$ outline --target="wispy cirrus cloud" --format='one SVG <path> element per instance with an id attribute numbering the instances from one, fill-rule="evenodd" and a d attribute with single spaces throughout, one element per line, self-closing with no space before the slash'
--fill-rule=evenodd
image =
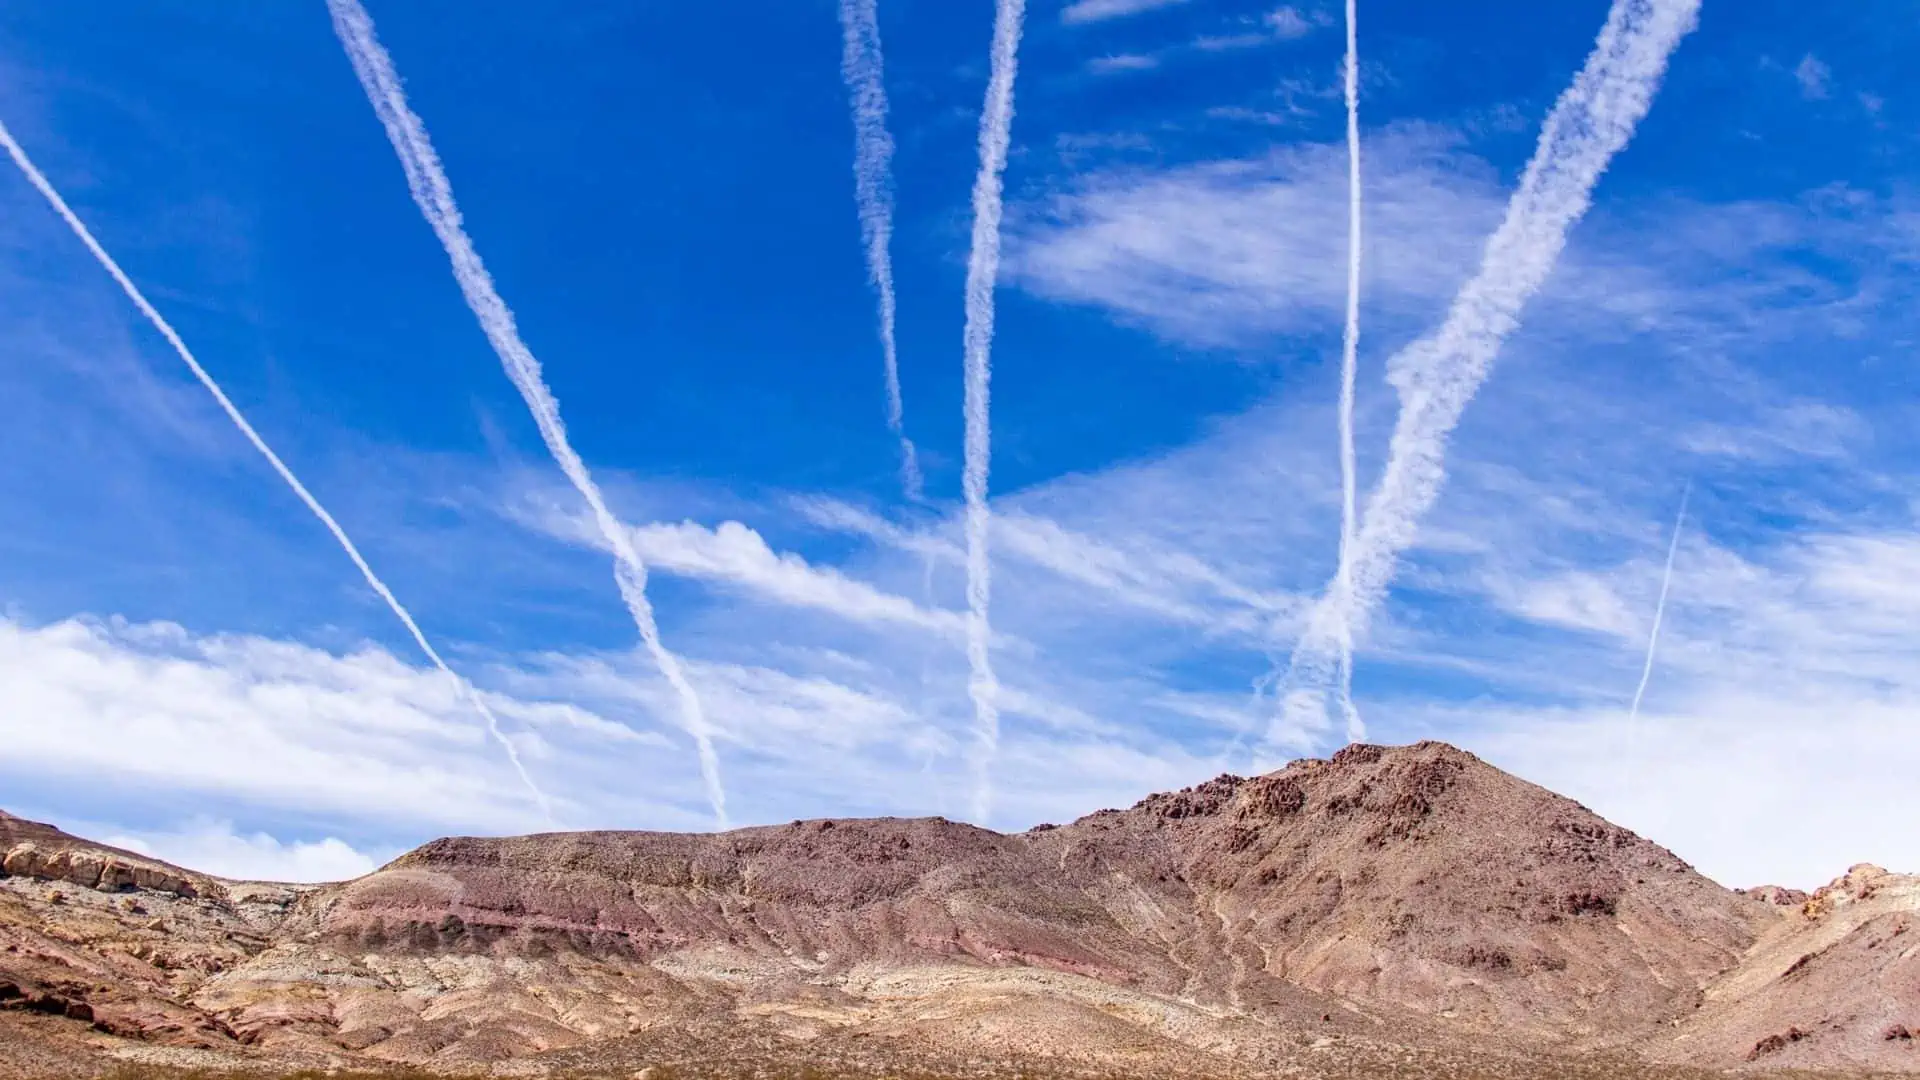
<path id="1" fill-rule="evenodd" d="M 615 559 L 615 587 L 629 611 L 643 646 L 679 693 L 683 723 L 694 738 L 716 820 L 724 826 L 728 819 L 719 764 L 707 734 L 705 715 L 694 688 L 682 675 L 680 659 L 662 642 L 652 606 L 646 595 L 646 568 L 632 550 L 585 463 L 572 446 L 557 401 L 545 381 L 541 364 L 522 340 L 515 320 L 467 233 L 449 181 L 420 117 L 410 108 L 399 75 L 360 0 L 328 0 L 335 29 L 358 78 L 401 163 L 411 195 L 446 252 L 454 276 L 467 303 L 524 402 L 556 464 L 582 498 Z"/>
<path id="2" fill-rule="evenodd" d="M 1775 881 L 1810 888 L 1862 859 L 1895 866 L 1920 865 L 1920 845 L 1838 793 L 1892 790 L 1919 759 L 1904 734 L 1920 709 L 1920 650 L 1910 637 L 1920 604 L 1913 574 L 1920 565 L 1920 532 L 1830 532 L 1819 529 L 1742 555 L 1711 535 L 1705 534 L 1682 537 L 1660 644 L 1660 661 L 1637 724 L 1629 712 L 1636 658 L 1644 647 L 1647 615 L 1608 649 L 1619 686 L 1609 697 L 1587 697 L 1552 706 L 1494 706 L 1491 713 L 1429 722 L 1466 726 L 1494 760 L 1584 800 L 1602 812 L 1673 847 L 1727 885 Z M 1657 552 L 1649 551 L 1600 575 L 1642 609 L 1656 596 L 1663 576 Z M 1845 854 L 1833 852 L 1834 837 L 1846 837 Z M 1555 663 L 1536 651 L 1534 662 Z"/>
<path id="3" fill-rule="evenodd" d="M 1299 40 L 1331 24 L 1332 20 L 1321 14 L 1304 14 L 1297 7 L 1283 6 L 1261 16 L 1236 19 L 1214 32 L 1200 34 L 1182 42 L 1152 49 L 1109 53 L 1089 59 L 1084 66 L 1095 75 L 1156 70 L 1179 60 L 1205 60 L 1217 54 L 1247 50 Z M 1278 92 L 1290 99 L 1310 93 L 1309 83 L 1290 76 L 1281 80 Z"/>
<path id="4" fill-rule="evenodd" d="M 1101 307 L 1173 339 L 1208 346 L 1242 345 L 1275 334 L 1308 332 L 1337 323 L 1345 304 L 1346 151 L 1344 145 L 1310 144 L 1280 149 L 1262 158 L 1208 162 L 1162 170 L 1120 169 L 1085 177 L 1063 194 L 1013 210 L 1008 271 L 1011 280 L 1044 297 Z M 1432 128 L 1403 128 L 1369 140 L 1366 196 L 1375 242 L 1369 253 L 1368 304 L 1400 317 L 1429 313 L 1462 278 L 1504 201 L 1491 169 L 1462 152 L 1457 139 Z"/>
<path id="5" fill-rule="evenodd" d="M 1318 12 L 1308 13 L 1295 6 L 1285 4 L 1256 19 L 1243 20 L 1242 25 L 1248 28 L 1231 32 L 1203 35 L 1193 40 L 1193 47 L 1206 51 L 1217 52 L 1251 48 L 1301 39 L 1329 25 L 1333 20 Z"/>
<path id="6" fill-rule="evenodd" d="M 1161 61 L 1158 56 L 1136 53 L 1120 53 L 1093 58 L 1087 62 L 1087 69 L 1096 74 L 1107 74 L 1153 70 L 1161 65 Z"/>
<path id="7" fill-rule="evenodd" d="M 759 532 L 739 521 L 724 521 L 713 527 L 685 521 L 628 528 L 632 545 L 661 573 L 705 581 L 735 595 L 761 602 L 819 611 L 857 625 L 907 627 L 947 636 L 965 633 L 965 618 L 960 612 L 932 608 L 851 576 L 836 567 L 816 565 L 793 551 L 776 551 Z M 799 503 L 802 515 L 828 527 L 847 530 L 906 545 L 925 545 L 929 553 L 960 558 L 959 548 L 916 536 L 913 532 L 840 502 L 806 499 Z M 599 534 L 577 514 L 566 512 L 550 500 L 538 495 L 519 501 L 509 510 L 513 517 L 540 532 L 572 544 L 603 550 Z"/>
<path id="8" fill-rule="evenodd" d="M 1568 571 L 1543 579 L 1530 581 L 1500 599 L 1510 612 L 1538 623 L 1626 639 L 1639 635 L 1643 629 L 1642 620 L 1603 576 L 1587 571 Z"/>
<path id="9" fill-rule="evenodd" d="M 1659 445 L 1645 457 L 1595 461 L 1584 458 L 1595 431 L 1526 463 L 1524 450 L 1479 446 L 1434 524 L 1443 528 L 1475 527 L 1483 544 L 1415 556 L 1407 590 L 1392 605 L 1403 614 L 1367 661 L 1413 677 L 1371 704 L 1371 717 L 1401 734 L 1450 738 L 1668 845 L 1723 883 L 1813 886 L 1861 859 L 1896 866 L 1920 865 L 1920 848 L 1839 792 L 1890 790 L 1913 761 L 1902 733 L 1920 708 L 1920 651 L 1910 632 L 1920 614 L 1920 525 L 1887 479 L 1913 475 L 1913 458 L 1898 454 L 1834 459 L 1816 445 L 1799 458 L 1836 471 L 1824 496 L 1757 506 L 1747 500 L 1747 475 L 1792 476 L 1796 457 L 1784 449 L 1754 461 Z M 1655 670 L 1637 724 L 1630 709 L 1663 583 L 1671 583 Z M 1682 473 L 1702 473 L 1671 563 L 1672 491 Z M 1559 501 L 1550 514 L 1530 512 L 1548 495 Z M 1834 837 L 1847 837 L 1845 854 L 1833 852 Z"/>
<path id="10" fill-rule="evenodd" d="M 738 522 L 725 522 L 711 529 L 689 522 L 672 525 L 651 525 L 634 529 L 634 544 L 663 572 L 699 578 L 750 592 L 781 603 L 825 611 L 855 622 L 894 624 L 951 635 L 964 633 L 965 621 L 961 613 L 926 608 L 902 596 L 887 593 L 832 568 L 814 566 L 796 554 L 774 551 L 760 534 Z"/>
<path id="11" fill-rule="evenodd" d="M 818 527 L 859 536 L 883 545 L 957 564 L 964 561 L 965 549 L 948 535 L 938 520 L 927 527 L 915 528 L 898 524 L 874 512 L 837 499 L 818 496 L 794 498 L 791 505 L 803 520 Z"/>
<path id="12" fill-rule="evenodd" d="M 100 243 L 29 157 L 4 124 L 0 124 L 0 142 L 34 187 L 185 364 L 242 435 L 256 449 L 278 476 L 334 539 L 369 586 L 405 628 L 420 649 L 481 716 L 490 734 L 506 753 L 519 780 L 545 808 L 547 797 L 524 767 L 514 746 L 503 736 L 496 716 L 466 681 L 447 664 L 411 614 L 369 564 L 347 532 L 276 453 L 195 356 L 186 343 Z"/>
<path id="13" fill-rule="evenodd" d="M 1177 622 L 1246 633 L 1265 620 L 1298 610 L 1305 601 L 1289 592 L 1254 589 L 1185 549 L 1159 544 L 1146 537 L 1109 532 L 1103 536 L 1078 531 L 1052 518 L 1023 510 L 1017 497 L 995 515 L 992 526 L 995 550 L 1015 561 L 1005 572 L 1041 571 L 1063 583 L 1082 586 L 1108 601 Z M 896 524 L 868 511 L 834 500 L 816 498 L 796 501 L 796 509 L 812 524 L 865 538 L 877 544 L 947 564 L 959 564 L 965 551 L 950 538 L 954 523 L 943 519 L 917 529 Z"/>
<path id="14" fill-rule="evenodd" d="M 1447 736 L 1640 828 L 1732 883 L 1818 881 L 1855 858 L 1913 862 L 1896 824 L 1920 813 L 1901 776 L 1913 706 L 1917 416 L 1905 363 L 1920 221 L 1896 167 L 1829 187 L 1828 162 L 1745 156 L 1664 103 L 1623 184 L 1607 186 L 1454 438 L 1449 480 L 1361 650 L 1356 690 L 1381 741 Z M 1158 60 L 1157 90 L 1043 116 L 1057 153 L 1027 157 L 1010 211 L 1008 368 L 1083 363 L 1088 414 L 1182 419 L 1172 440 L 1097 439 L 1062 473 L 1013 407 L 1000 434 L 1016 466 L 994 500 L 996 664 L 1005 719 L 996 825 L 1060 819 L 1249 764 L 1222 749 L 1261 716 L 1249 684 L 1269 666 L 1261 623 L 1286 618 L 1332 573 L 1339 500 L 1332 366 L 1343 296 L 1343 148 L 1300 142 L 1271 154 L 1269 124 L 1327 137 L 1337 101 L 1318 4 L 1260 18 L 1274 1 L 1077 24 L 1039 45 Z M 501 775 L 407 652 L 356 644 L 385 615 L 339 581 L 324 536 L 264 505 L 207 404 L 162 354 L 148 386 L 121 298 L 61 294 L 69 238 L 37 236 L 43 214 L 1 215 L 8 341 L 23 362 L 4 366 L 1 495 L 15 651 L 0 699 L 0 779 L 10 808 L 58 812 L 182 861 L 298 867 L 389 852 L 434 834 L 533 828 L 531 808 L 478 782 Z M 827 464 L 794 491 L 666 425 L 645 457 L 586 412 L 621 520 L 654 522 L 660 616 L 710 709 L 744 821 L 844 813 L 966 813 L 970 732 L 963 657 L 945 618 L 962 606 L 960 530 L 950 505 L 901 506 Z M 232 356 L 236 380 L 273 388 L 291 453 L 476 679 L 535 774 L 566 787 L 566 825 L 704 828 L 699 784 L 665 684 L 636 653 L 578 520 L 542 525 L 492 505 L 514 478 L 462 448 L 465 418 L 391 405 L 399 434 L 349 430 L 313 395 L 341 393 L 347 352 L 383 355 L 367 335 L 310 356 L 311 327 L 261 303 L 262 352 Z M 1377 363 L 1432 321 L 1475 263 L 1544 101 L 1463 101 L 1419 87 L 1431 125 L 1404 123 L 1369 135 L 1367 325 L 1357 417 L 1360 477 L 1376 474 L 1392 415 Z M 855 352 L 864 308 L 845 215 L 820 198 L 820 227 L 790 216 L 795 238 L 846 247 L 838 316 L 767 293 L 749 332 L 787 335 L 789 318 L 853 326 L 844 343 L 763 371 L 774 392 Z M 1850 114 L 1858 85 L 1896 86 L 1833 40 L 1819 41 L 1835 109 L 1801 107 L 1792 70 L 1807 42 L 1779 43 L 1750 96 L 1817 123 Z M 1638 741 L 1625 728 L 1671 536 L 1674 494 L 1687 474 L 1697 480 Z M 133 237 L 218 334 L 220 292 L 188 273 L 203 246 L 153 244 L 144 220 L 100 222 Z M 529 310 L 564 305 L 569 346 L 593 347 L 590 293 L 550 262 L 529 278 Z M 113 183 L 113 156 L 68 153 L 61 169 L 97 167 L 101 210 L 179 194 L 144 162 L 138 193 Z M 649 407 L 610 363 L 563 372 L 626 414 Z M 1087 356 L 1046 348 L 1032 318 L 1089 330 Z M 1802 146 L 1798 133 L 1736 108 L 1755 146 Z M 807 455 L 824 428 L 811 414 L 763 434 Z M 513 251 L 512 202 L 481 186 L 488 227 Z M 1296 727 L 1271 735 L 1278 754 L 1325 753 L 1324 733 Z M 92 362 L 110 408 L 47 376 Z M 398 364 L 350 396 L 417 393 Z M 1158 401 L 1157 360 L 1206 394 Z M 919 93 L 900 97 L 902 129 L 923 138 Z M 457 305 L 422 341 L 470 334 Z M 243 775 L 261 765 L 303 776 L 290 790 Z M 447 306 L 443 295 L 406 293 L 409 318 Z M 1867 132 L 1848 130 L 1843 144 L 1897 163 Z M 447 151 L 458 160 L 472 130 L 450 114 Z M 76 718 L 61 745 L 39 732 L 49 717 Z M 497 408 L 480 376 L 453 395 Z M 373 299 L 341 280 L 333 312 Z M 397 276 L 437 284 L 394 247 Z M 837 149 L 806 167 L 829 179 L 844 163 Z M 695 480 L 614 471 L 643 461 Z M 66 619 L 83 610 L 126 611 L 130 621 Z M 900 237 L 929 233 L 905 203 Z M 1149 363 L 1105 379 L 1134 350 Z M 853 472 L 884 469 L 886 445 Z M 901 245 L 903 273 L 927 253 Z"/>
<path id="15" fill-rule="evenodd" d="M 1115 166 L 1080 174 L 1058 192 L 1009 208 L 1008 278 L 1035 296 L 1094 308 L 1180 344 L 1244 351 L 1337 328 L 1345 294 L 1345 150 L 1340 144 L 1304 143 L 1263 155 L 1157 167 Z M 1775 200 L 1705 201 L 1672 196 L 1629 205 L 1603 203 L 1584 223 L 1539 298 L 1539 326 L 1585 348 L 1659 333 L 1662 345 L 1701 358 L 1778 342 L 1806 327 L 1861 338 L 1868 324 L 1885 317 L 1895 281 L 1920 258 L 1920 210 L 1903 190 L 1884 195 L 1833 185 Z M 1384 335 L 1404 340 L 1427 327 L 1470 272 L 1507 199 L 1495 167 L 1472 152 L 1465 132 L 1404 123 L 1365 137 L 1367 223 L 1366 313 Z M 1221 117 L 1276 124 L 1298 122 L 1298 114 L 1233 107 L 1213 110 Z M 1779 419 L 1809 433 L 1823 421 L 1809 413 Z M 1735 390 L 1743 377 L 1731 376 L 1718 394 Z"/>
<path id="16" fill-rule="evenodd" d="M 1061 22 L 1071 25 L 1089 24 L 1133 15 L 1188 2 L 1188 0 L 1075 0 L 1061 10 Z"/>
<path id="17" fill-rule="evenodd" d="M 1871 429 L 1854 409 L 1825 402 L 1805 401 L 1761 407 L 1753 416 L 1733 422 L 1706 422 L 1685 431 L 1681 445 L 1693 453 L 1759 463 L 1809 457 L 1842 459 L 1871 434 Z"/>
<path id="18" fill-rule="evenodd" d="M 1123 603 L 1142 608 L 1178 622 L 1246 632 L 1275 616 L 1297 610 L 1303 602 L 1295 596 L 1265 594 L 1246 588 L 1189 553 L 1175 550 L 1129 552 L 1093 537 L 1075 533 L 1055 521 L 1016 512 L 999 514 L 994 525 L 995 544 L 1011 555 L 1064 578 L 1092 588 Z M 1223 609 L 1222 600 L 1246 609 L 1236 613 Z M 1201 596 L 1189 599 L 1186 594 L 1198 592 Z"/>

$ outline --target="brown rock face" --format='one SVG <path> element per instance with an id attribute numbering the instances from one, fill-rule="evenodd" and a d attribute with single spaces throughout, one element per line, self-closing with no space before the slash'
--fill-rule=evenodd
<path id="1" fill-rule="evenodd" d="M 1531 1030 L 1571 1038 L 1594 1036 L 1671 1016 L 1700 982 L 1725 969 L 1752 943 L 1758 928 L 1750 905 L 1700 877 L 1672 854 L 1598 818 L 1582 808 L 1440 743 L 1405 748 L 1349 747 L 1329 762 L 1305 761 L 1253 781 L 1222 778 L 1188 792 L 1150 798 L 1125 815 L 1089 818 L 1044 840 L 1066 863 L 1128 873 L 1129 865 L 1153 865 L 1165 880 L 1137 880 L 1195 925 L 1197 980 L 1225 998 L 1257 974 L 1372 1006 L 1395 1007 L 1488 1030 Z M 1607 985 L 1604 995 L 1582 994 L 1577 987 Z"/>
<path id="2" fill-rule="evenodd" d="M 1797 905 L 1722 889 L 1661 848 L 1448 745 L 1358 746 L 1251 780 L 1232 776 L 1013 837 L 939 819 L 812 821 L 708 835 L 613 832 L 433 841 L 359 881 L 307 889 L 234 885 L 0 818 L 0 841 L 31 848 L 0 890 L 0 1011 L 39 994 L 85 1005 L 97 1033 L 287 1062 L 388 1061 L 463 1068 L 540 1054 L 557 1067 L 788 1059 L 797 1053 L 851 1071 L 1001 1061 L 1058 1071 L 1220 1075 L 1326 1066 L 1330 1053 L 1398 1068 L 1417 1059 L 1446 1072 L 1445 1055 L 1609 1050 L 1718 1065 L 1745 1060 L 1914 1067 L 1910 1040 L 1882 1034 L 1914 1014 L 1916 980 L 1899 947 L 1912 882 L 1865 867 Z M 74 895 L 51 904 L 54 882 Z"/>
<path id="3" fill-rule="evenodd" d="M 1802 890 L 1772 885 L 1768 885 L 1746 890 L 1735 890 L 1739 893 L 1762 902 L 1784 907 L 1798 907 L 1810 900 L 1810 895 Z"/>
<path id="4" fill-rule="evenodd" d="M 205 878 L 129 852 L 79 841 L 53 828 L 0 812 L 0 875 L 71 883 L 84 888 L 113 892 L 137 889 L 166 892 L 190 899 L 200 896 Z"/>

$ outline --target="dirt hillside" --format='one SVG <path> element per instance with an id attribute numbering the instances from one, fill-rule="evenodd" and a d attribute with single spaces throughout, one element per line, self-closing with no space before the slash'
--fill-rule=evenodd
<path id="1" fill-rule="evenodd" d="M 0 814 L 0 1070 L 46 1076 L 50 1059 L 102 1071 L 114 1062 L 296 1066 L 416 1065 L 477 1071 L 809 1061 L 855 1072 L 911 1064 L 933 1076 L 1014 1067 L 1067 1074 L 1268 1075 L 1345 1063 L 1361 1076 L 1422 1061 L 1509 1062 L 1518 1076 L 1627 1057 L 1679 1066 L 1919 1069 L 1920 969 L 1909 927 L 1920 898 L 1915 880 L 1864 867 L 1803 902 L 1781 890 L 1730 891 L 1702 877 L 1668 851 L 1449 745 L 1359 746 L 1255 779 L 1227 778 L 1012 836 L 938 819 L 822 820 L 701 835 L 613 832 L 435 840 L 360 880 L 311 888 L 222 881 Z"/>

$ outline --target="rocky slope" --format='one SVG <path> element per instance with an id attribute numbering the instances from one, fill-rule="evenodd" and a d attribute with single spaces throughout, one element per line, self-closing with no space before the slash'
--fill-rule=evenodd
<path id="1" fill-rule="evenodd" d="M 1450 746 L 1356 747 L 1255 779 L 1227 778 L 1013 837 L 939 819 L 802 822 L 719 834 L 590 833 L 434 841 L 357 882 L 302 888 L 218 881 L 0 814 L 0 1070 L 45 1071 L 32 1055 L 57 1047 L 66 1059 L 426 1064 L 438 1068 L 606 1067 L 662 1061 L 810 1061 L 961 1073 L 998 1063 L 1084 1074 L 1259 1075 L 1366 1062 L 1390 1072 L 1414 1062 L 1525 1060 L 1537 1053 L 1717 1066 L 1919 1069 L 1920 968 L 1908 927 L 1920 905 L 1920 882 L 1864 867 L 1805 901 L 1782 890 L 1727 891 L 1667 851 Z"/>
<path id="2" fill-rule="evenodd" d="M 1915 1039 L 1920 1037 L 1920 878 L 1892 874 L 1876 866 L 1860 865 L 1800 903 L 1779 905 L 1779 923 L 1741 963 L 1705 987 L 1700 1009 L 1677 1026 L 1678 1032 L 1660 1054 L 1667 1059 L 1736 1057 L 1779 1066 L 1818 1066 L 1838 1062 L 1859 1062 L 1920 1070 L 1920 1052 L 1915 1052 Z"/>

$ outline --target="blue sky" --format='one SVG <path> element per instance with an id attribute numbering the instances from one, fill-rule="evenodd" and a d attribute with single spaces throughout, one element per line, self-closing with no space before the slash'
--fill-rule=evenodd
<path id="1" fill-rule="evenodd" d="M 1707 4 L 1654 102 L 1452 440 L 1446 487 L 1359 649 L 1355 692 L 1375 740 L 1450 739 L 1647 833 L 1727 883 L 1817 884 L 1859 859 L 1917 869 L 1920 541 L 1911 293 L 1920 257 L 1910 31 L 1896 5 Z M 901 497 L 853 198 L 852 135 L 832 3 L 736 5 L 568 4 L 554 13 L 448 3 L 368 4 L 457 191 L 468 230 L 540 359 L 579 448 L 650 561 L 661 624 L 712 712 L 735 819 L 754 823 L 830 814 L 966 814 L 971 721 L 960 636 L 961 295 L 991 5 L 880 0 L 893 131 L 902 386 L 930 502 Z M 1333 414 L 1346 267 L 1340 11 L 1329 4 L 1034 0 L 1021 50 L 994 362 L 995 658 L 1008 693 L 993 826 L 1016 829 L 1335 745 L 1324 733 L 1280 730 L 1255 759 L 1274 707 L 1253 694 L 1334 570 L 1339 488 Z M 276 449 L 329 506 L 456 667 L 488 693 L 565 827 L 709 827 L 692 745 L 618 600 L 602 547 L 486 344 L 319 4 L 13 5 L 0 14 L 0 117 Z M 36 192 L 12 169 L 0 185 L 0 805 L 221 871 L 313 877 L 353 872 L 434 835 L 547 827 L 481 724 Z M 1476 265 L 1551 106 L 1590 50 L 1608 5 L 1361 3 L 1361 103 L 1368 203 L 1358 426 L 1362 491 L 1379 475 L 1398 406 L 1386 360 L 1435 325 Z M 1692 483 L 1660 648 L 1639 723 L 1627 724 L 1676 508 Z"/>

